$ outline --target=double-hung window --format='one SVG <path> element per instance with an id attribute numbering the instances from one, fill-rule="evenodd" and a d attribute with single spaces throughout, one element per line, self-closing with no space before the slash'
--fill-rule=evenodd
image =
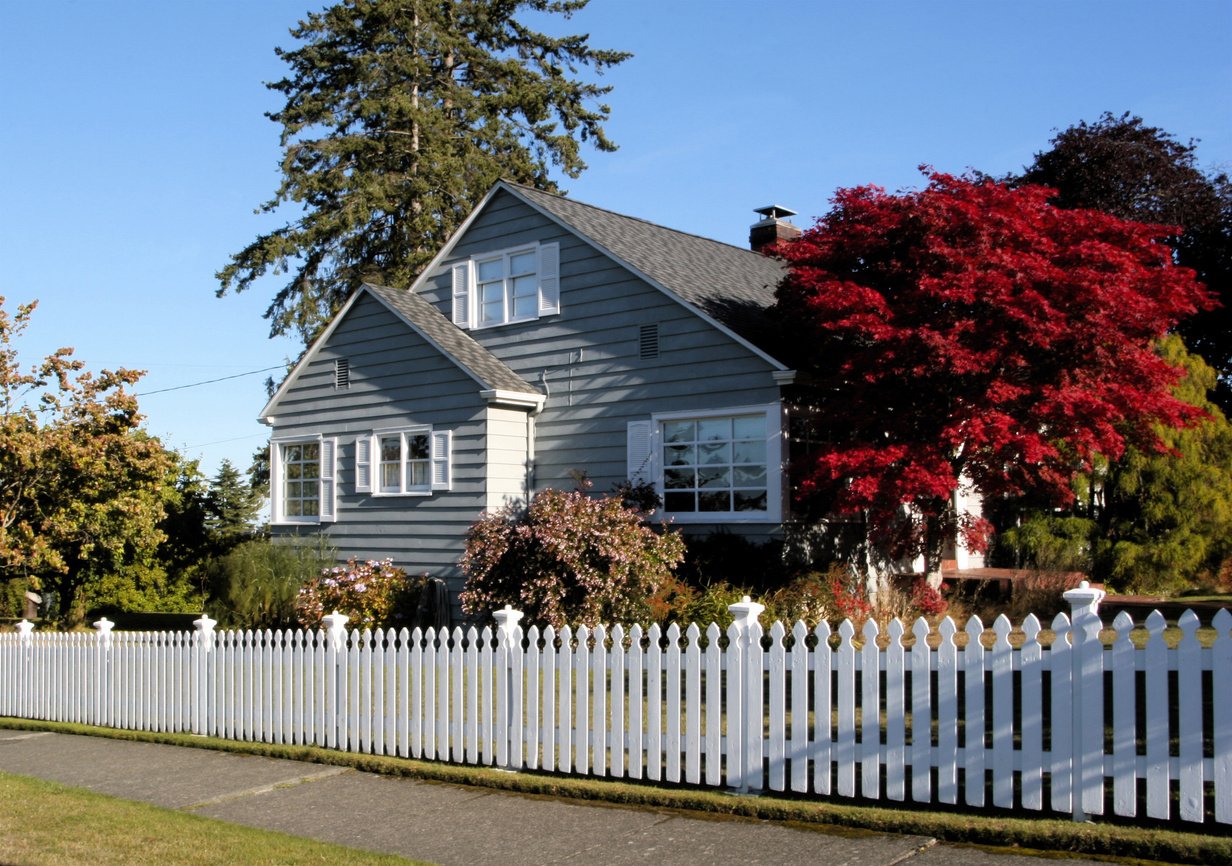
<path id="1" fill-rule="evenodd" d="M 451 486 L 451 470 L 450 465 L 451 435 L 449 431 L 434 430 L 428 426 L 376 431 L 356 437 L 355 492 L 379 495 L 430 495 L 433 491 L 448 490 Z"/>
<path id="2" fill-rule="evenodd" d="M 475 260 L 478 309 L 478 326 L 488 326 L 534 319 L 538 314 L 538 282 L 535 251 L 534 249 L 502 254 L 492 258 Z"/>
<path id="3" fill-rule="evenodd" d="M 560 311 L 559 286 L 559 243 L 535 244 L 477 255 L 452 267 L 452 319 L 455 324 L 464 328 L 483 328 L 534 320 Z"/>
<path id="4" fill-rule="evenodd" d="M 271 443 L 271 504 L 273 521 L 277 523 L 315 523 L 333 521 L 335 513 L 335 439 L 314 437 L 286 440 L 276 440 Z"/>
<path id="5" fill-rule="evenodd" d="M 380 479 L 379 493 L 394 493 L 429 492 L 430 439 L 428 431 L 385 434 L 379 435 Z"/>
<path id="6" fill-rule="evenodd" d="M 630 422 L 628 450 L 630 479 L 652 482 L 662 499 L 664 512 L 679 522 L 730 522 L 779 520 L 782 514 L 781 495 L 782 434 L 777 403 L 769 406 L 707 413 L 665 413 L 656 415 L 648 422 Z"/>

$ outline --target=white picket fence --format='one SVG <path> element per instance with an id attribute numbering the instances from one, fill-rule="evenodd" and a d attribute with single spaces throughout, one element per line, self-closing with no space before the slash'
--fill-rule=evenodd
<path id="1" fill-rule="evenodd" d="M 1021 648 L 1010 645 L 1011 622 L 997 618 L 990 648 L 978 619 L 969 621 L 965 647 L 956 646 L 954 622 L 944 618 L 935 632 L 923 618 L 911 627 L 914 645 L 904 648 L 905 626 L 892 621 L 884 637 L 870 621 L 860 636 L 844 621 L 834 642 L 829 625 L 761 628 L 757 603 L 736 604 L 731 628 L 668 627 L 521 629 L 518 611 L 498 611 L 496 627 L 410 632 L 345 631 L 346 617 L 334 614 L 321 631 L 215 632 L 208 617 L 198 621 L 195 633 L 116 633 L 102 620 L 97 633 L 21 633 L 0 635 L 0 715 L 276 743 L 303 744 L 377 754 L 608 777 L 926 803 L 1061 812 L 1078 819 L 1107 814 L 1230 824 L 1232 815 L 1232 615 L 1225 609 L 1214 618 L 1214 645 L 1200 646 L 1197 617 L 1190 611 L 1177 623 L 1183 635 L 1174 650 L 1164 643 L 1165 620 L 1157 611 L 1145 620 L 1146 646 L 1136 649 L 1129 615 L 1118 615 L 1111 649 L 1099 641 L 1098 591 L 1085 587 L 1066 593 L 1072 612 L 1052 620 L 1053 641 L 1044 646 L 1036 616 L 1024 620 Z"/>

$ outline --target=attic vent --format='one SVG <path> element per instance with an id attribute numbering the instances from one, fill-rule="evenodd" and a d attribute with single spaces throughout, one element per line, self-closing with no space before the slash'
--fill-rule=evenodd
<path id="1" fill-rule="evenodd" d="M 659 325 L 655 323 L 640 326 L 639 335 L 639 357 L 643 360 L 657 359 L 660 353 L 659 342 Z"/>
<path id="2" fill-rule="evenodd" d="M 350 371 L 349 360 L 340 358 L 335 360 L 335 368 L 334 372 L 336 389 L 345 389 L 349 388 L 350 382 Z"/>

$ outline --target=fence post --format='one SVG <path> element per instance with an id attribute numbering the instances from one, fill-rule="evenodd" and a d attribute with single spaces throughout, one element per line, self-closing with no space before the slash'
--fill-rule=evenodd
<path id="1" fill-rule="evenodd" d="M 110 651 L 112 644 L 112 630 L 115 624 L 105 617 L 93 623 L 98 639 L 97 663 L 98 667 L 98 689 L 95 724 L 104 725 L 111 725 L 114 720 L 115 709 L 111 702 L 112 696 L 112 671 L 110 663 Z"/>
<path id="2" fill-rule="evenodd" d="M 1071 695 L 1072 724 L 1071 795 L 1072 817 L 1074 821 L 1086 821 L 1088 811 L 1102 812 L 1103 786 L 1102 760 L 1104 719 L 1103 692 L 1103 648 L 1098 635 L 1103 625 L 1097 609 L 1106 592 L 1091 586 L 1085 579 L 1078 587 L 1062 594 L 1071 607 L 1071 658 L 1072 662 Z"/>
<path id="3" fill-rule="evenodd" d="M 765 609 L 764 605 L 752 601 L 746 594 L 740 602 L 728 606 L 738 630 L 744 666 L 742 681 L 744 692 L 741 696 L 743 736 L 735 747 L 740 749 L 742 754 L 743 781 L 740 787 L 741 792 L 758 791 L 762 788 L 763 774 L 763 695 L 764 683 L 761 644 L 761 626 L 758 618 Z"/>
<path id="4" fill-rule="evenodd" d="M 193 621 L 195 632 L 192 652 L 190 693 L 192 702 L 191 713 L 191 727 L 194 734 L 202 736 L 207 735 L 209 705 L 208 686 L 211 680 L 210 671 L 216 621 L 203 613 L 201 618 Z"/>
<path id="5" fill-rule="evenodd" d="M 15 686 L 12 697 L 12 712 L 8 714 L 20 717 L 30 717 L 30 702 L 35 691 L 31 681 L 33 668 L 32 657 L 33 638 L 32 633 L 35 627 L 33 623 L 23 619 L 17 626 L 19 636 L 18 651 L 15 655 Z"/>
<path id="6" fill-rule="evenodd" d="M 502 764 L 509 769 L 516 769 L 511 766 L 511 751 L 509 747 L 513 733 L 510 729 L 511 721 L 512 677 L 512 654 L 515 649 L 516 627 L 525 614 L 507 604 L 504 609 L 495 611 L 497 643 L 496 663 L 499 674 L 494 678 L 498 684 L 496 700 L 496 727 L 501 738 L 497 745 L 496 753 Z"/>
<path id="7" fill-rule="evenodd" d="M 339 695 L 339 684 L 338 669 L 342 653 L 346 646 L 346 636 L 345 627 L 350 618 L 336 610 L 322 618 L 322 623 L 328 635 L 326 679 L 325 686 L 327 730 L 325 732 L 325 745 L 329 748 L 347 749 L 346 730 L 339 732 L 340 701 L 345 701 L 346 695 Z"/>

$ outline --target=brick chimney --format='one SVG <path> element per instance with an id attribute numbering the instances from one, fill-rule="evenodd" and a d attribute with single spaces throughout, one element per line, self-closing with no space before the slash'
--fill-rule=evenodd
<path id="1" fill-rule="evenodd" d="M 801 236 L 803 231 L 785 219 L 797 213 L 780 205 L 770 205 L 755 209 L 755 213 L 762 215 L 762 219 L 751 226 L 749 238 L 750 247 L 754 251 L 760 251 L 765 247 L 780 241 L 793 240 Z"/>

